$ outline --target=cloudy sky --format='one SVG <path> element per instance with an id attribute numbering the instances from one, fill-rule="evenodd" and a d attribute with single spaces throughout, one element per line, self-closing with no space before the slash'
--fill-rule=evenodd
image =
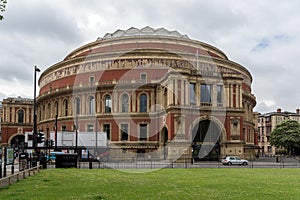
<path id="1" fill-rule="evenodd" d="M 300 106 L 299 78 L 300 68 L 298 57 L 300 57 L 300 1 L 294 0 L 281 1 L 269 0 L 258 1 L 248 0 L 239 1 L 235 0 L 212 0 L 208 1 L 200 0 L 153 0 L 149 1 L 135 0 L 125 0 L 121 1 L 113 0 L 89 0 L 85 1 L 73 0 L 29 0 L 23 1 L 9 0 L 4 14 L 4 20 L 0 22 L 0 99 L 19 96 L 33 98 L 33 78 L 34 66 L 36 65 L 43 71 L 55 63 L 60 61 L 73 50 L 84 44 L 94 41 L 99 37 L 103 37 L 108 32 L 113 32 L 118 29 L 127 29 L 131 27 L 141 28 L 148 25 L 154 28 L 164 27 L 169 30 L 177 30 L 183 34 L 187 34 L 190 38 L 202 41 L 215 46 L 225 52 L 229 59 L 239 63 L 245 67 L 253 74 L 253 92 L 257 99 L 255 110 L 263 113 L 273 111 L 277 108 L 284 110 L 293 111 Z"/>

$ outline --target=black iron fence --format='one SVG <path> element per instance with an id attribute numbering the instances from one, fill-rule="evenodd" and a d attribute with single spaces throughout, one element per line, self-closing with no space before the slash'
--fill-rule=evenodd
<path id="1" fill-rule="evenodd" d="M 217 161 L 195 161 L 186 159 L 186 160 L 173 161 L 163 160 L 140 159 L 138 160 L 127 160 L 122 158 L 111 160 L 94 162 L 96 161 L 78 162 L 77 168 L 88 169 L 105 169 L 109 168 L 116 169 L 150 169 L 173 168 L 300 168 L 300 162 L 297 158 L 287 157 L 282 157 L 278 158 L 274 157 L 269 157 L 267 158 L 263 158 L 252 160 L 250 160 L 246 166 L 233 165 L 229 166 L 222 165 L 222 163 Z M 48 163 L 48 168 L 54 168 L 56 165 Z"/>

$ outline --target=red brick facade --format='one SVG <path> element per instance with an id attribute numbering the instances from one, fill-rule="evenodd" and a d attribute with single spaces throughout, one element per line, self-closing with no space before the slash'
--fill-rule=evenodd
<path id="1" fill-rule="evenodd" d="M 25 132 L 31 132 L 33 128 L 33 100 L 19 97 L 17 98 L 9 98 L 3 99 L 2 104 L 2 122 L 1 126 L 2 136 L 2 145 L 6 146 L 6 145 L 10 146 L 12 141 L 14 137 L 19 136 L 24 136 Z"/>

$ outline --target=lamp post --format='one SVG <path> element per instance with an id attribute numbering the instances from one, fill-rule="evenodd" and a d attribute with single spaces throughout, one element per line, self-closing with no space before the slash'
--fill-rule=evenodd
<path id="1" fill-rule="evenodd" d="M 34 114 L 33 129 L 33 147 L 36 153 L 37 145 L 37 133 L 38 135 L 37 128 L 37 121 L 36 106 L 37 108 L 36 101 L 36 73 L 41 71 L 40 70 L 36 65 L 34 68 L 34 111 L 33 116 Z"/>
<path id="2" fill-rule="evenodd" d="M 75 134 L 76 134 L 75 137 L 75 143 L 76 147 L 75 145 L 75 151 L 78 156 L 78 116 L 76 113 L 76 118 L 75 127 L 76 128 L 75 131 L 76 131 Z"/>

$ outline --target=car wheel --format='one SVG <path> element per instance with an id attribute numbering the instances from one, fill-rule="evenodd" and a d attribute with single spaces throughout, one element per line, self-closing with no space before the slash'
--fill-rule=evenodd
<path id="1" fill-rule="evenodd" d="M 231 166 L 233 164 L 230 162 L 228 162 L 228 165 Z"/>
<path id="2" fill-rule="evenodd" d="M 247 162 L 244 162 L 243 165 L 246 166 L 247 164 Z"/>

